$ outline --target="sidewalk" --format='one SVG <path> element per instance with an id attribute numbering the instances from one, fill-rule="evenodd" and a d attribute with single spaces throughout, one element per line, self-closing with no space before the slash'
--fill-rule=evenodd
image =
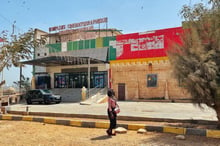
<path id="1" fill-rule="evenodd" d="M 118 127 L 123 127 L 129 130 L 137 130 L 141 128 L 151 131 L 171 133 L 185 135 L 194 135 L 210 137 L 215 138 L 220 138 L 220 130 L 213 130 L 209 128 L 208 124 L 213 125 L 210 124 L 216 123 L 217 120 L 215 111 L 211 109 L 204 105 L 202 109 L 190 103 L 169 103 L 147 102 L 117 102 L 120 106 L 121 110 L 120 114 L 118 116 Z M 101 104 L 85 105 L 81 105 L 78 103 L 59 103 L 61 104 L 41 105 L 29 105 L 23 104 L 11 105 L 8 112 L 13 115 L 0 115 L 0 119 L 5 120 L 18 120 L 40 122 L 52 124 L 60 124 L 62 125 L 73 126 L 95 128 L 103 128 L 108 129 L 109 123 L 106 112 L 107 108 L 107 103 Z M 22 116 L 14 115 L 15 114 L 22 114 Z M 205 126 L 203 128 L 201 124 L 205 124 Z M 28 112 L 25 111 L 28 109 Z M 192 125 L 197 124 L 199 125 Z"/>
<path id="2" fill-rule="evenodd" d="M 191 103 L 175 103 L 143 102 L 131 102 L 125 101 L 123 102 L 118 102 L 121 110 L 120 114 L 118 116 L 119 119 L 124 120 L 140 121 L 145 120 L 163 120 L 161 121 L 172 120 L 187 121 L 198 120 L 216 122 L 217 120 L 216 114 L 214 110 L 210 108 L 203 104 L 203 109 L 196 106 Z M 13 111 L 20 112 L 26 112 L 27 108 L 29 113 L 35 113 L 49 115 L 61 116 L 63 115 L 67 117 L 83 117 L 87 118 L 91 117 L 92 118 L 96 117 L 101 119 L 107 117 L 107 103 L 99 104 L 85 105 L 81 105 L 78 103 L 59 103 L 61 104 L 42 105 L 44 104 L 38 105 L 30 105 L 22 104 L 10 105 L 9 112 L 13 113 Z"/>

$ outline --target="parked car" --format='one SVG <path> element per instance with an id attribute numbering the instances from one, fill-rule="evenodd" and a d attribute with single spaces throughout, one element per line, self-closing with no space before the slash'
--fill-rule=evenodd
<path id="1" fill-rule="evenodd" d="M 32 104 L 34 102 L 42 103 L 46 104 L 50 104 L 51 102 L 60 103 L 62 99 L 60 95 L 54 95 L 50 90 L 44 89 L 36 89 L 34 90 L 29 90 L 25 95 L 25 97 L 27 104 Z"/>

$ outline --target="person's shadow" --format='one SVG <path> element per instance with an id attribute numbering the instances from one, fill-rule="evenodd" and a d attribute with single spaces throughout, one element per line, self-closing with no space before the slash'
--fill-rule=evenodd
<path id="1" fill-rule="evenodd" d="M 105 140 L 113 137 L 106 135 L 102 135 L 104 136 L 100 136 L 92 138 L 90 139 L 92 140 Z"/>

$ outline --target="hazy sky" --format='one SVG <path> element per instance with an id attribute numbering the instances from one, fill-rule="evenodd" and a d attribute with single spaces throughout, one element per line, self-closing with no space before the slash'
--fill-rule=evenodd
<path id="1" fill-rule="evenodd" d="M 13 23 L 16 25 L 15 33 L 22 33 L 26 32 L 30 28 L 37 28 L 48 32 L 49 27 L 68 24 L 90 20 L 99 18 L 108 17 L 108 28 L 116 28 L 123 31 L 121 32 L 125 34 L 130 33 L 148 31 L 153 30 L 181 26 L 182 19 L 179 13 L 181 9 L 184 4 L 192 5 L 201 1 L 199 0 L 0 0 L 0 32 L 7 30 L 12 33 L 12 27 Z M 9 70 L 4 69 L 4 79 L 6 80 L 6 84 L 11 85 L 13 84 L 13 81 L 19 81 L 19 68 L 13 68 Z M 32 66 L 26 66 L 23 70 L 23 74 L 27 77 L 32 77 Z M 2 77 L 1 75 L 0 81 Z"/>

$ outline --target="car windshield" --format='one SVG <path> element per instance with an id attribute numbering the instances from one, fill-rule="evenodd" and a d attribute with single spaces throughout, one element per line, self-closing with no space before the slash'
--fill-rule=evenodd
<path id="1" fill-rule="evenodd" d="M 53 93 L 49 90 L 46 89 L 42 90 L 44 94 L 51 94 Z"/>

